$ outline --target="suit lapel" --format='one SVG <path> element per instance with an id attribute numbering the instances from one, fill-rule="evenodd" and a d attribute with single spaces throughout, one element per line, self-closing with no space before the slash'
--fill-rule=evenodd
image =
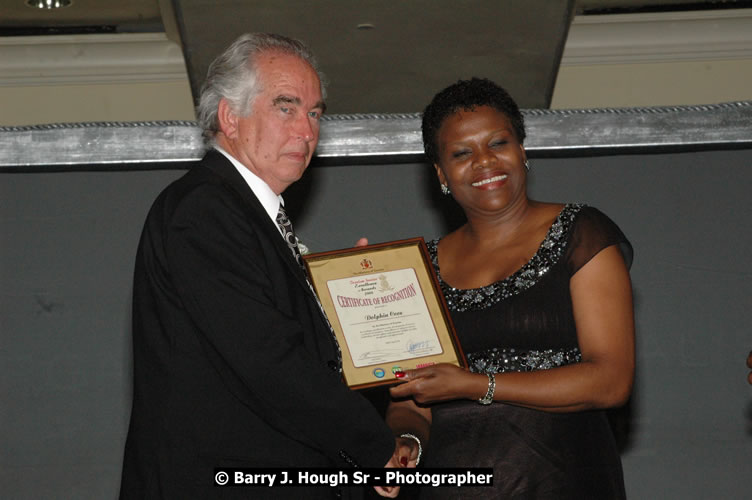
<path id="1" fill-rule="evenodd" d="M 279 256 L 302 288 L 308 299 L 315 302 L 317 308 L 321 309 L 320 303 L 306 277 L 303 271 L 298 264 L 289 247 L 282 237 L 275 223 L 269 217 L 263 206 L 232 163 L 218 151 L 211 149 L 202 160 L 201 164 L 223 179 L 224 183 L 244 201 L 249 210 L 249 215 L 253 225 L 269 239 Z M 332 354 L 338 359 L 337 365 L 341 371 L 341 353 L 338 341 L 322 310 L 318 316 L 322 330 L 330 333 L 329 339 L 333 350 Z"/>
<path id="2" fill-rule="evenodd" d="M 240 196 L 248 207 L 257 226 L 269 239 L 275 249 L 299 282 L 307 291 L 311 293 L 302 270 L 295 259 L 289 247 L 280 234 L 278 229 L 258 199 L 232 163 L 218 151 L 211 149 L 206 154 L 202 161 L 202 163 L 223 179 L 230 189 Z"/>

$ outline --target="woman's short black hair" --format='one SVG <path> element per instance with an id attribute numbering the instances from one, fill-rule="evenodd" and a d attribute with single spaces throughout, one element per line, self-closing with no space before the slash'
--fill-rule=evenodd
<path id="1" fill-rule="evenodd" d="M 439 130 L 445 119 L 458 111 L 474 109 L 481 106 L 489 106 L 504 114 L 509 120 L 520 144 L 524 142 L 526 135 L 523 117 L 516 103 L 506 90 L 488 79 L 474 78 L 468 80 L 461 80 L 436 94 L 429 105 L 425 108 L 422 118 L 422 134 L 425 154 L 429 162 L 433 164 L 438 162 L 439 155 L 437 139 Z"/>

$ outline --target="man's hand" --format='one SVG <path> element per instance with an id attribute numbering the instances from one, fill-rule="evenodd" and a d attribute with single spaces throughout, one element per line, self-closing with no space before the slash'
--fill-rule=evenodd
<path id="1" fill-rule="evenodd" d="M 399 494 L 400 488 L 399 486 L 374 486 L 375 491 L 382 497 L 392 498 L 396 498 Z M 399 443 L 397 443 L 394 454 L 390 459 L 385 465 L 384 468 L 398 468 L 399 464 L 397 456 L 398 454 Z"/>

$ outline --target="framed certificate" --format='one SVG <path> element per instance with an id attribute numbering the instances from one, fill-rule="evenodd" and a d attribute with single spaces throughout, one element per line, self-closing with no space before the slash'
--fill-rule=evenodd
<path id="1" fill-rule="evenodd" d="M 394 372 L 444 362 L 466 367 L 467 363 L 459 343 L 423 238 L 404 240 L 306 255 L 304 261 L 312 283 L 341 347 L 343 372 L 346 383 L 352 388 L 357 389 L 397 382 Z"/>

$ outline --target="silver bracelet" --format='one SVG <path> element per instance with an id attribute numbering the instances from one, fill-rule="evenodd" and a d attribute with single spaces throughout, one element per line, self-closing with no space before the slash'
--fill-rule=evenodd
<path id="1" fill-rule="evenodd" d="M 495 373 L 488 373 L 488 388 L 486 394 L 480 399 L 477 402 L 482 405 L 488 405 L 492 403 L 494 395 L 496 382 L 495 381 Z"/>
<path id="2" fill-rule="evenodd" d="M 420 439 L 415 435 L 411 433 L 404 433 L 400 435 L 401 436 L 399 437 L 412 439 L 417 443 L 418 447 L 418 455 L 416 461 L 416 467 L 420 462 L 422 454 L 422 447 Z"/>

